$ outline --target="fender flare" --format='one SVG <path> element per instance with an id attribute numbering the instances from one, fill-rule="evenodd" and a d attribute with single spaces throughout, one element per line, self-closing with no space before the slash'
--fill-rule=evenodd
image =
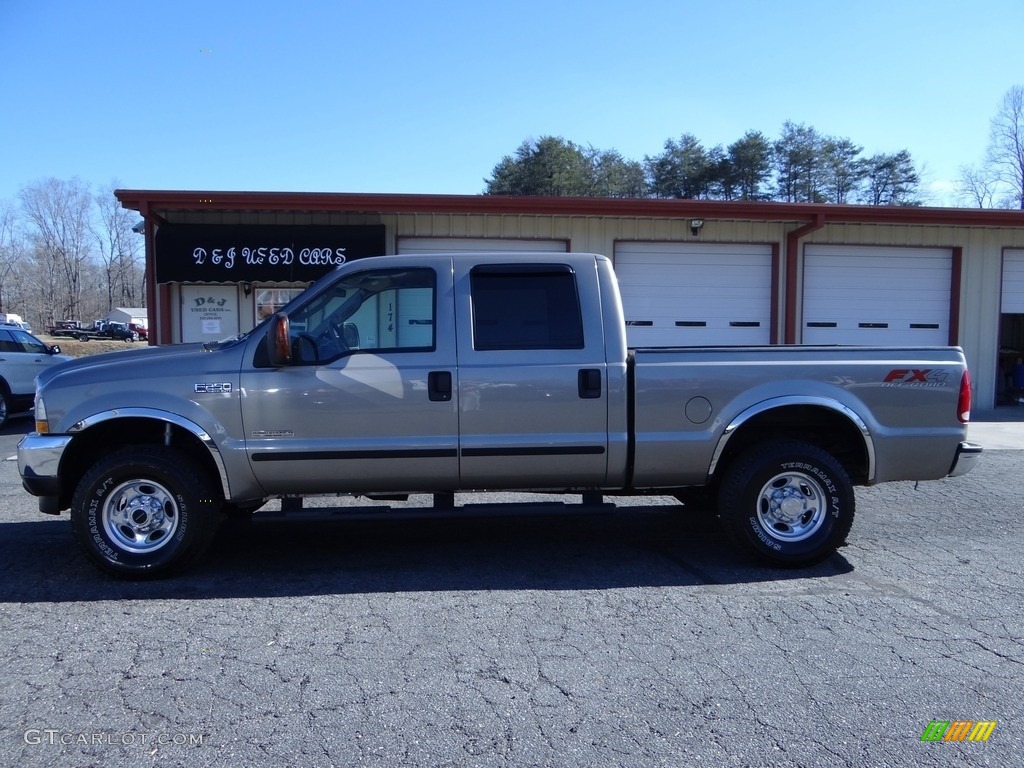
<path id="1" fill-rule="evenodd" d="M 833 399 L 815 396 L 783 396 L 762 401 L 748 407 L 735 416 L 726 427 L 718 441 L 708 471 L 708 478 L 712 477 L 731 437 L 747 422 L 756 416 L 781 407 L 798 406 L 814 406 L 833 411 L 847 418 L 859 431 L 863 439 L 867 457 L 867 478 L 869 483 L 873 482 L 876 471 L 876 457 L 873 436 L 869 427 L 855 410 Z"/>
<path id="2" fill-rule="evenodd" d="M 170 439 L 169 428 L 174 425 L 195 436 L 207 450 L 217 469 L 220 484 L 226 498 L 230 498 L 230 489 L 228 476 L 221 451 L 207 431 L 193 421 L 171 412 L 145 407 L 126 407 L 99 412 L 77 422 L 68 429 L 67 433 L 73 435 L 84 431 L 103 422 L 126 418 L 144 418 L 163 422 L 167 427 L 164 440 Z"/>

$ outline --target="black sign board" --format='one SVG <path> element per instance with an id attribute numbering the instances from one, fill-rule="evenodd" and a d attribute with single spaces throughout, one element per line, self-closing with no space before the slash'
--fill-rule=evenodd
<path id="1" fill-rule="evenodd" d="M 156 277 L 158 283 L 175 282 L 217 283 L 222 282 L 310 282 L 318 279 L 337 266 L 351 260 L 385 253 L 385 229 L 383 225 L 224 225 L 162 224 L 157 231 L 155 245 Z"/>

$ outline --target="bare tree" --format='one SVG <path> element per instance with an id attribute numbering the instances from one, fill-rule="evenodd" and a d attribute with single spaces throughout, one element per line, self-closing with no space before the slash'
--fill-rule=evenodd
<path id="1" fill-rule="evenodd" d="M 20 194 L 21 208 L 29 228 L 29 239 L 34 257 L 40 267 L 44 302 L 48 304 L 47 322 L 57 319 L 55 312 L 61 317 L 77 319 L 80 313 L 83 288 L 83 270 L 92 257 L 91 196 L 88 186 L 76 178 L 68 181 L 51 178 L 23 187 Z"/>
<path id="2" fill-rule="evenodd" d="M 104 275 L 104 285 L 106 292 L 106 313 L 117 306 L 132 307 L 141 305 L 141 275 L 143 271 L 139 265 L 139 238 L 132 229 L 136 215 L 120 205 L 114 195 L 118 183 L 114 182 L 96 194 L 95 201 L 98 217 L 94 232 Z"/>
<path id="3" fill-rule="evenodd" d="M 990 136 L 986 160 L 994 178 L 1007 189 L 1006 207 L 1024 209 L 1024 86 L 1015 85 L 1006 93 L 991 123 Z"/>
<path id="4" fill-rule="evenodd" d="M 961 166 L 960 171 L 960 176 L 957 187 L 958 196 L 962 200 L 969 202 L 972 207 L 985 208 L 993 208 L 995 203 L 996 185 L 991 175 L 986 169 L 973 166 Z"/>
<path id="5" fill-rule="evenodd" d="M 7 312 L 4 303 L 7 297 L 8 280 L 23 255 L 24 247 L 16 232 L 17 211 L 8 200 L 0 201 L 0 312 Z"/>

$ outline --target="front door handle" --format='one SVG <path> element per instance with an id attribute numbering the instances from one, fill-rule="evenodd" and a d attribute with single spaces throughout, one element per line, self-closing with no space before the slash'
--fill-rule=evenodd
<path id="1" fill-rule="evenodd" d="M 602 391 L 602 377 L 600 369 L 580 369 L 578 377 L 578 394 L 581 399 L 600 399 Z"/>
<path id="2" fill-rule="evenodd" d="M 448 371 L 433 371 L 428 374 L 428 396 L 430 401 L 437 402 L 449 402 L 452 398 L 452 374 Z"/>

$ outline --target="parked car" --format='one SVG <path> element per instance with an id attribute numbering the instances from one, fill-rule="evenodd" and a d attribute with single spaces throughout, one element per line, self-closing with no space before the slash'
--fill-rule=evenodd
<path id="1" fill-rule="evenodd" d="M 10 414 L 31 409 L 35 390 L 35 378 L 37 374 L 56 363 L 71 360 L 70 356 L 62 354 L 59 346 L 48 346 L 34 336 L 17 326 L 3 325 L 0 329 L 0 428 L 5 424 Z"/>
<path id="2" fill-rule="evenodd" d="M 8 320 L 6 321 L 0 322 L 0 326 L 8 326 L 22 329 L 29 333 L 32 333 L 32 329 L 29 323 L 22 321 L 18 321 Z"/>
<path id="3" fill-rule="evenodd" d="M 131 330 L 135 332 L 140 340 L 148 340 L 148 329 L 143 325 L 136 323 L 129 323 L 128 325 Z"/>
<path id="4" fill-rule="evenodd" d="M 133 342 L 140 339 L 139 334 L 127 323 L 110 321 L 102 323 L 97 333 L 99 338 L 109 338 L 129 342 Z"/>
<path id="5" fill-rule="evenodd" d="M 133 342 L 139 340 L 140 336 L 125 323 L 99 321 L 91 328 L 86 327 L 79 321 L 60 320 L 48 330 L 50 335 L 56 337 L 69 337 L 84 342 L 94 339 L 115 339 L 127 342 Z"/>

